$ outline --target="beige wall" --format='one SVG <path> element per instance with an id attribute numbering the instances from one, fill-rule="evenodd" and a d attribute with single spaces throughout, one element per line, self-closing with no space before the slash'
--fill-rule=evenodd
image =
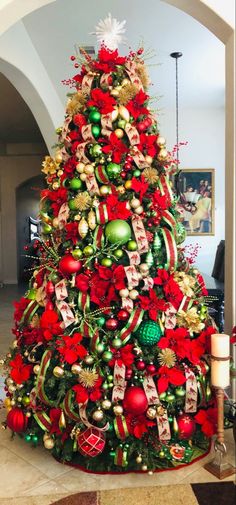
<path id="1" fill-rule="evenodd" d="M 15 154 L 7 155 L 0 155 L 0 195 L 1 199 L 0 220 L 0 280 L 4 283 L 17 283 L 17 264 L 16 227 L 16 209 L 15 190 L 17 186 L 26 180 L 40 173 L 40 168 L 43 156 L 42 154 Z M 11 145 L 7 150 L 8 153 L 17 151 L 16 145 Z M 29 145 L 23 151 L 33 151 Z"/>

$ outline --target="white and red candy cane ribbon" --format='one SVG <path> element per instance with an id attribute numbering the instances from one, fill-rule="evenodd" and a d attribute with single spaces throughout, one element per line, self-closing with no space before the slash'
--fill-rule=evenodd
<path id="1" fill-rule="evenodd" d="M 85 74 L 82 80 L 81 89 L 82 93 L 86 95 L 89 95 L 91 90 L 93 81 L 94 79 L 94 75 Z"/>
<path id="2" fill-rule="evenodd" d="M 92 133 L 92 125 L 90 124 L 88 124 L 81 127 L 81 133 L 84 140 L 84 141 L 89 142 L 95 142 L 95 139 Z"/>
<path id="3" fill-rule="evenodd" d="M 136 266 L 140 264 L 141 260 L 140 255 L 138 251 L 131 251 L 125 250 L 126 253 L 129 259 L 129 261 L 130 265 L 134 265 Z"/>
<path id="4" fill-rule="evenodd" d="M 112 402 L 116 402 L 115 403 L 124 399 L 125 392 L 127 381 L 126 383 L 125 378 L 126 368 L 124 364 L 119 365 L 117 361 L 115 361 L 113 380 L 114 385 L 112 393 Z"/>
<path id="5" fill-rule="evenodd" d="M 110 113 L 106 114 L 103 114 L 101 117 L 101 127 L 102 125 L 101 134 L 104 136 L 110 137 L 110 135 L 112 131 L 113 128 L 112 123 L 112 114 Z"/>
<path id="6" fill-rule="evenodd" d="M 161 411 L 160 415 L 157 410 L 157 416 L 156 416 L 158 432 L 160 441 L 167 441 L 171 439 L 171 433 L 170 426 L 168 418 L 168 414 L 166 410 L 160 406 Z"/>
<path id="7" fill-rule="evenodd" d="M 65 226 L 67 223 L 68 217 L 69 219 L 70 210 L 67 202 L 64 202 L 60 208 L 59 210 L 58 217 L 58 226 L 59 230 L 62 230 Z"/>
<path id="8" fill-rule="evenodd" d="M 55 291 L 56 299 L 59 300 L 63 300 L 68 297 L 68 293 L 65 279 L 61 279 L 56 285 L 55 283 Z"/>
<path id="9" fill-rule="evenodd" d="M 94 174 L 89 174 L 91 175 L 86 175 L 86 177 L 85 181 L 88 192 L 93 195 L 99 195 L 100 193 L 98 185 L 95 177 Z"/>
<path id="10" fill-rule="evenodd" d="M 156 386 L 153 379 L 151 375 L 148 375 L 144 377 L 143 386 L 148 402 L 149 405 L 158 405 L 160 404 L 160 400 L 158 395 Z"/>
<path id="11" fill-rule="evenodd" d="M 143 90 L 143 86 L 141 80 L 138 75 L 137 72 L 136 67 L 136 63 L 132 61 L 127 61 L 125 65 L 125 69 L 127 74 L 128 74 L 129 78 L 133 84 L 137 87 L 138 90 Z"/>
<path id="12" fill-rule="evenodd" d="M 125 130 L 127 136 L 129 140 L 131 146 L 133 146 L 140 143 L 140 137 L 137 129 L 129 123 L 126 123 Z"/>
<path id="13" fill-rule="evenodd" d="M 118 334 L 119 338 L 121 338 L 123 345 L 127 343 L 130 338 L 131 334 L 137 330 L 141 323 L 143 318 L 144 312 L 144 310 L 138 307 L 135 307 L 131 313 L 129 319 L 126 324 Z"/>
<path id="14" fill-rule="evenodd" d="M 61 314 L 65 327 L 66 328 L 75 322 L 75 317 L 70 307 L 69 308 L 69 304 L 62 300 L 57 300 L 56 303 L 56 305 L 58 309 Z"/>
<path id="15" fill-rule="evenodd" d="M 139 275 L 134 265 L 130 265 L 124 267 L 125 272 L 128 283 L 128 289 L 132 290 L 134 288 L 139 285 Z"/>
<path id="16" fill-rule="evenodd" d="M 171 271 L 176 270 L 178 261 L 178 255 L 176 243 L 173 233 L 167 228 L 163 227 L 161 230 L 164 240 L 166 251 L 166 255 L 167 259 L 166 261 L 167 269 Z"/>
<path id="17" fill-rule="evenodd" d="M 88 427 L 89 428 L 94 428 L 95 426 L 91 424 L 88 420 L 87 416 L 86 411 L 87 402 L 83 404 L 79 404 L 79 408 L 80 418 L 84 425 Z M 110 425 L 109 426 L 109 422 L 107 422 L 104 427 L 101 428 L 96 426 L 96 430 L 97 429 L 102 432 L 104 432 L 108 430 Z"/>
<path id="18" fill-rule="evenodd" d="M 77 146 L 76 152 L 76 156 L 78 160 L 79 161 L 84 163 L 87 164 L 91 163 L 88 157 L 86 156 L 85 151 L 86 147 L 88 143 L 89 142 L 83 142 Z"/>
<path id="19" fill-rule="evenodd" d="M 176 324 L 176 315 L 177 311 L 173 305 L 169 303 L 169 307 L 165 310 L 165 320 L 164 324 L 166 329 L 171 329 L 175 328 Z"/>
<path id="20" fill-rule="evenodd" d="M 185 408 L 185 412 L 188 413 L 193 413 L 197 411 L 197 402 L 198 392 L 197 381 L 196 377 L 194 373 L 191 369 L 186 366 L 185 367 L 186 387 Z"/>
<path id="21" fill-rule="evenodd" d="M 144 226 L 143 222 L 140 216 L 136 215 L 132 216 L 132 225 L 135 237 L 138 247 L 138 251 L 141 255 L 142 254 L 149 251 L 149 246 Z"/>

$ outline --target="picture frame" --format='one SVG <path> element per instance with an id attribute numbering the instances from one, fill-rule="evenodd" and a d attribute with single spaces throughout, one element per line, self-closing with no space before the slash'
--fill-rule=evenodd
<path id="1" fill-rule="evenodd" d="M 195 235 L 199 236 L 206 235 L 215 235 L 215 169 L 182 169 L 179 175 L 178 186 L 180 198 L 179 199 L 179 206 L 183 220 L 182 222 L 188 235 Z"/>

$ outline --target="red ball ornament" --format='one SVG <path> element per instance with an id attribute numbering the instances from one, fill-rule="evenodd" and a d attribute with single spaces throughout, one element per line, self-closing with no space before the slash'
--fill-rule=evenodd
<path id="1" fill-rule="evenodd" d="M 55 289 L 54 285 L 52 281 L 48 281 L 46 285 L 46 293 L 49 297 L 53 295 L 55 291 Z"/>
<path id="2" fill-rule="evenodd" d="M 146 367 L 148 373 L 152 374 L 156 372 L 156 368 L 154 364 L 151 363 L 147 365 L 147 369 Z"/>
<path id="3" fill-rule="evenodd" d="M 131 378 L 133 374 L 133 370 L 130 368 L 126 368 L 125 378 L 128 380 L 131 379 Z"/>
<path id="4" fill-rule="evenodd" d="M 124 398 L 123 405 L 126 411 L 132 414 L 137 415 L 141 414 L 147 410 L 148 406 L 148 401 L 146 395 L 144 391 L 141 387 L 136 386 L 132 386 L 126 390 Z"/>
<path id="5" fill-rule="evenodd" d="M 28 419 L 25 415 L 21 408 L 17 407 L 13 407 L 8 413 L 6 422 L 9 429 L 11 429 L 13 432 L 20 433 L 25 431 L 27 426 Z"/>
<path id="6" fill-rule="evenodd" d="M 137 370 L 141 371 L 145 369 L 146 367 L 146 365 L 144 361 L 143 360 L 139 360 L 136 364 L 136 366 Z"/>
<path id="7" fill-rule="evenodd" d="M 93 428 L 88 428 L 84 431 L 79 434 L 77 440 L 78 445 L 78 449 L 82 455 L 91 457 L 95 457 L 100 454 L 103 450 L 105 446 L 105 437 L 103 433 L 99 429 L 92 427 Z"/>
<path id="8" fill-rule="evenodd" d="M 65 275 L 69 275 L 77 272 L 81 270 L 82 266 L 82 265 L 81 261 L 79 261 L 73 258 L 74 257 L 70 254 L 66 254 L 66 255 L 62 257 L 59 263 L 59 268 L 61 272 Z"/>
<path id="9" fill-rule="evenodd" d="M 177 419 L 178 429 L 178 433 L 179 439 L 190 439 L 194 433 L 196 428 L 196 424 L 195 421 L 190 415 L 186 414 L 181 414 Z"/>
<path id="10" fill-rule="evenodd" d="M 126 178 L 126 172 L 123 170 L 120 174 L 120 175 L 123 179 Z"/>
<path id="11" fill-rule="evenodd" d="M 122 309 L 118 312 L 117 317 L 119 321 L 126 321 L 129 317 L 130 315 L 128 311 L 124 309 Z"/>
<path id="12" fill-rule="evenodd" d="M 138 131 L 141 133 L 145 131 L 146 127 L 144 122 L 139 122 L 137 126 Z"/>
<path id="13" fill-rule="evenodd" d="M 118 326 L 118 320 L 114 318 L 111 318 L 106 321 L 105 325 L 108 330 L 115 330 Z"/>

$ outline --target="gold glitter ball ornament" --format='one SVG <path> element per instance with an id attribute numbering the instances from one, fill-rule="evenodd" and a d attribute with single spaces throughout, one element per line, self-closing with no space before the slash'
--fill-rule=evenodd
<path id="1" fill-rule="evenodd" d="M 149 183 L 150 184 L 154 184 L 158 182 L 159 178 L 158 172 L 155 168 L 149 167 L 148 167 L 143 170 L 143 175 L 145 179 L 145 181 Z"/>
<path id="2" fill-rule="evenodd" d="M 80 211 L 84 211 L 91 207 L 92 205 L 92 199 L 89 194 L 89 193 L 85 191 L 78 194 L 74 199 L 74 205 L 76 209 Z"/>
<path id="3" fill-rule="evenodd" d="M 88 369 L 82 369 L 80 373 L 78 378 L 80 383 L 85 387 L 93 387 L 98 379 L 99 376 L 95 369 L 91 368 L 86 368 Z"/>
<path id="4" fill-rule="evenodd" d="M 161 366 L 168 366 L 166 367 L 171 368 L 175 365 L 176 361 L 176 356 L 174 352 L 174 351 L 169 348 L 166 348 L 161 351 L 158 357 L 158 360 Z"/>

